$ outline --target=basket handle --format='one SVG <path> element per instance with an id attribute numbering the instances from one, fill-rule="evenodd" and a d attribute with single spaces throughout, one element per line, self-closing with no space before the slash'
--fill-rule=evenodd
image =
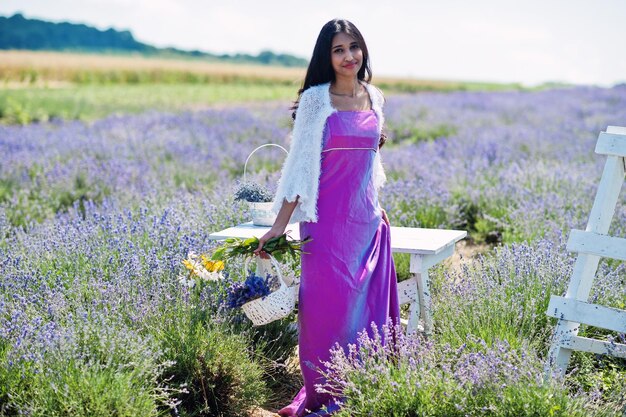
<path id="1" fill-rule="evenodd" d="M 268 254 L 270 262 L 276 271 L 279 279 L 281 289 L 282 288 L 287 287 L 287 285 L 280 270 L 280 266 L 278 262 L 272 255 Z M 249 264 L 252 260 L 252 258 L 251 257 L 247 257 L 244 262 L 244 267 L 247 272 L 249 269 Z"/>
<path id="2" fill-rule="evenodd" d="M 288 155 L 288 151 L 282 146 L 277 144 L 272 143 L 268 143 L 259 146 L 252 151 L 248 156 L 246 160 L 244 165 L 243 180 L 244 184 L 246 181 L 246 175 L 247 165 L 249 160 L 254 153 L 258 150 L 264 147 L 270 146 L 274 146 L 279 148 L 283 150 Z"/>

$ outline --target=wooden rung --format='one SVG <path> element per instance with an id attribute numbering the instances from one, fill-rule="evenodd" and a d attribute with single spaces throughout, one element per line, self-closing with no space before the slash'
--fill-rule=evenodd
<path id="1" fill-rule="evenodd" d="M 608 236 L 596 233 L 573 229 L 570 234 L 567 244 L 567 251 L 590 254 L 598 256 L 626 261 L 626 239 Z"/>
<path id="2" fill-rule="evenodd" d="M 563 341 L 560 345 L 562 347 L 568 349 L 604 355 L 606 354 L 620 358 L 626 358 L 626 344 L 613 343 L 606 341 L 577 336 L 574 336 Z"/>
<path id="3" fill-rule="evenodd" d="M 553 295 L 551 297 L 547 312 L 548 316 L 573 322 L 585 324 L 605 329 L 622 333 L 626 333 L 626 311 L 608 307 L 592 304 L 578 300 Z"/>
<path id="4" fill-rule="evenodd" d="M 415 279 L 408 279 L 398 283 L 397 286 L 399 301 L 400 306 L 401 305 L 418 301 L 417 289 L 417 285 Z"/>
<path id="5" fill-rule="evenodd" d="M 595 150 L 596 153 L 606 155 L 613 155 L 622 157 L 626 157 L 626 135 L 622 134 L 615 134 L 611 133 L 601 132 L 598 138 Z"/>

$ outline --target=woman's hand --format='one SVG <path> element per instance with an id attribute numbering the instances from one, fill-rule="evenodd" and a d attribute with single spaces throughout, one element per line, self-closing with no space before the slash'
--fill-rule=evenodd
<path id="1" fill-rule="evenodd" d="M 390 223 L 386 212 L 383 208 L 382 211 L 382 218 L 386 224 L 390 227 Z"/>
<path id="2" fill-rule="evenodd" d="M 262 249 L 264 245 L 269 239 L 280 236 L 284 233 L 293 212 L 298 202 L 299 196 L 292 202 L 288 202 L 284 200 L 274 223 L 270 230 L 263 235 L 259 240 L 259 244 L 257 248 L 254 252 L 254 254 L 264 259 L 269 259 L 269 255 L 265 252 Z"/>
<path id="3" fill-rule="evenodd" d="M 254 254 L 261 257 L 263 259 L 269 259 L 269 255 L 264 251 L 262 249 L 265 243 L 269 240 L 275 237 L 281 236 L 284 232 L 284 228 L 281 229 L 272 227 L 269 231 L 264 234 L 259 240 L 259 244 L 256 250 L 254 250 Z"/>

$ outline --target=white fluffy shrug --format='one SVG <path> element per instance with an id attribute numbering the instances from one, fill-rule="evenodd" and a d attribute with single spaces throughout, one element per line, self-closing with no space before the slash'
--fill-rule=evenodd
<path id="1" fill-rule="evenodd" d="M 298 203 L 291 217 L 290 223 L 304 221 L 317 222 L 317 203 L 319 182 L 321 167 L 321 155 L 324 130 L 327 118 L 338 110 L 332 107 L 329 88 L 331 83 L 326 83 L 308 88 L 301 96 L 291 136 L 290 150 L 282 168 L 281 176 L 273 204 L 273 212 L 278 213 L 285 199 L 289 202 L 293 202 L 299 196 Z M 370 84 L 365 84 L 371 100 L 372 108 L 375 112 L 378 119 L 378 129 L 380 134 L 384 121 L 382 108 L 384 101 L 382 94 L 377 88 Z M 375 155 L 373 174 L 374 184 L 377 190 L 383 185 L 386 179 L 382 165 L 379 150 Z"/>

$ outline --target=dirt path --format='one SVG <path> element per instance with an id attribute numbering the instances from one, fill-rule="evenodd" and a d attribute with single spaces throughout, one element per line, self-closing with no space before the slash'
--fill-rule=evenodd
<path id="1" fill-rule="evenodd" d="M 254 409 L 250 412 L 249 417 L 272 417 L 279 416 L 278 414 L 261 408 L 258 408 Z"/>
<path id="2" fill-rule="evenodd" d="M 469 243 L 465 239 L 456 243 L 454 254 L 443 262 L 444 266 L 455 272 L 460 272 L 462 265 L 471 264 L 477 256 L 485 253 L 491 250 L 492 246 L 485 244 L 477 244 Z"/>

